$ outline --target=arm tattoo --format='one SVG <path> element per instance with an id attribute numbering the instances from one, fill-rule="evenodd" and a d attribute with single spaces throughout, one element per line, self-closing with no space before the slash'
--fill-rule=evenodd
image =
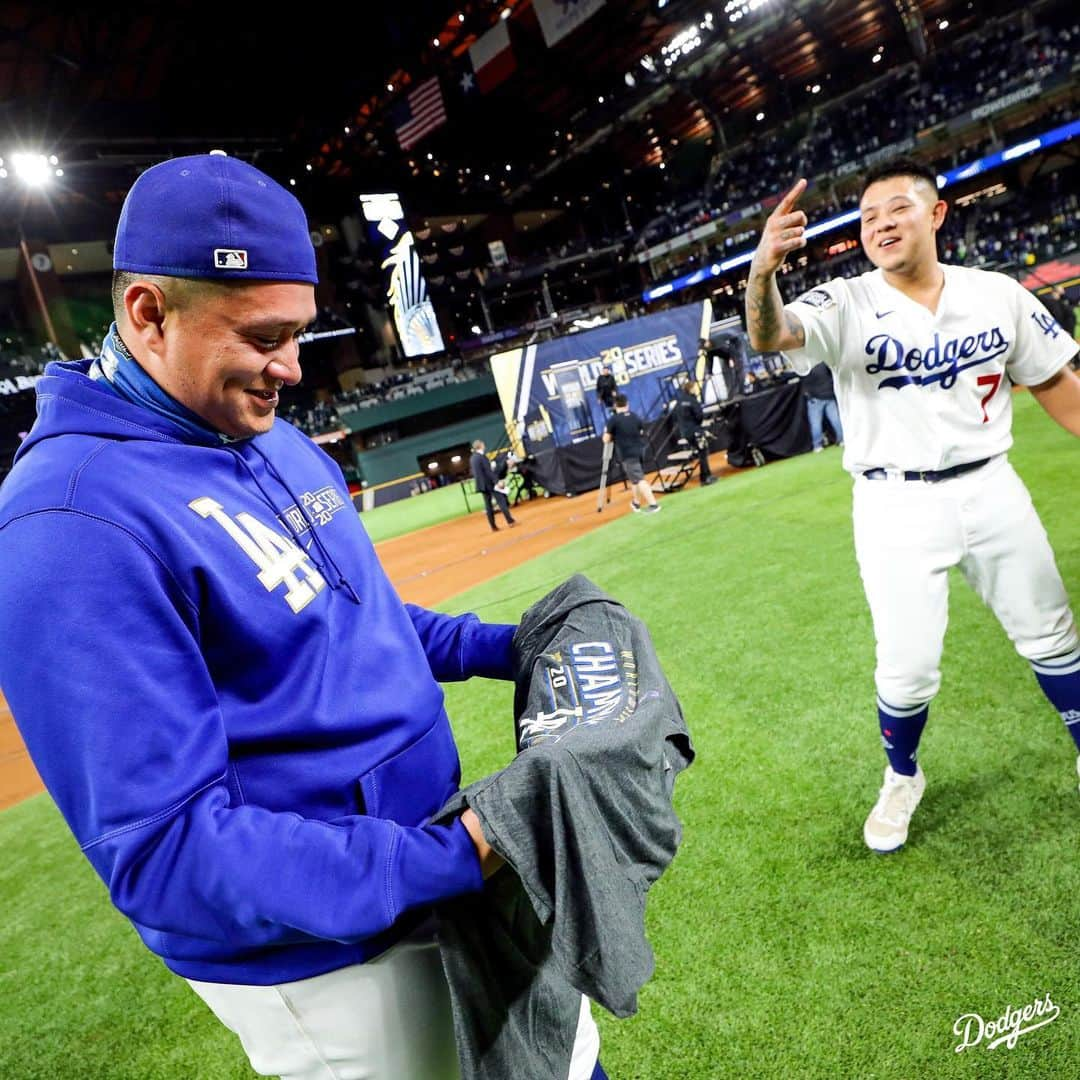
<path id="1" fill-rule="evenodd" d="M 783 347 L 792 348 L 804 348 L 806 341 L 805 329 L 799 317 L 784 308 L 782 299 L 774 276 L 751 273 L 747 285 L 745 297 L 747 316 L 747 328 L 751 338 L 757 347 L 767 351 Z"/>
<path id="2" fill-rule="evenodd" d="M 784 321 L 788 332 L 797 342 L 799 348 L 805 347 L 806 341 L 805 329 L 799 319 L 793 314 L 785 309 L 783 311 Z"/>
<path id="3" fill-rule="evenodd" d="M 745 298 L 746 302 L 748 329 L 753 336 L 767 345 L 775 341 L 779 334 L 780 328 L 777 308 L 770 293 L 774 283 L 772 278 L 752 273 L 748 281 Z"/>

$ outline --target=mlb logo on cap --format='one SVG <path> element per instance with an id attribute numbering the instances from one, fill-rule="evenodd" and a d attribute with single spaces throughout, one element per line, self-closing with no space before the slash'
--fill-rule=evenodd
<path id="1" fill-rule="evenodd" d="M 246 250 L 238 249 L 214 249 L 214 268 L 225 270 L 246 270 L 248 266 L 248 254 Z"/>

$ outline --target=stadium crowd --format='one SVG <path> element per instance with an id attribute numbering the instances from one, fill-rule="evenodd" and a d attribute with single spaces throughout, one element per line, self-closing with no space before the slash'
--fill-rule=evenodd
<path id="1" fill-rule="evenodd" d="M 318 434 L 340 428 L 341 422 L 336 408 L 328 402 L 318 401 L 308 409 L 298 404 L 293 404 L 282 410 L 280 415 L 291 424 L 310 435 Z"/>
<path id="2" fill-rule="evenodd" d="M 456 358 L 444 365 L 421 364 L 415 371 L 410 369 L 393 373 L 375 382 L 359 384 L 353 388 L 335 396 L 335 401 L 344 411 L 355 408 L 365 408 L 419 394 L 451 384 L 469 381 L 487 373 L 475 365 L 467 364 Z"/>
<path id="3" fill-rule="evenodd" d="M 348 390 L 335 394 L 331 401 L 318 401 L 310 405 L 292 404 L 282 411 L 282 417 L 311 436 L 344 427 L 341 414 L 419 395 L 451 384 L 467 382 L 489 374 L 486 363 L 466 363 L 458 357 L 444 364 L 423 363 L 413 368 L 393 372 L 376 381 L 360 383 Z"/>
<path id="4" fill-rule="evenodd" d="M 939 53 L 923 70 L 913 63 L 883 76 L 874 84 L 812 112 L 809 122 L 754 136 L 720 158 L 708 184 L 709 195 L 669 202 L 639 235 L 643 248 L 680 234 L 703 223 L 750 206 L 774 194 L 775 177 L 790 173 L 794 151 L 798 174 L 809 178 L 831 175 L 843 167 L 857 168 L 867 156 L 913 139 L 917 133 L 1016 90 L 1070 71 L 1080 39 L 1080 22 L 1076 18 L 1025 29 L 1023 14 L 975 34 L 967 35 Z"/>

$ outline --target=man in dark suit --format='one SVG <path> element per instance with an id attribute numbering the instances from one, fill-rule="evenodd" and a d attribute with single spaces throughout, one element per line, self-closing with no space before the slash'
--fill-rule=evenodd
<path id="1" fill-rule="evenodd" d="M 495 506 L 501 511 L 510 527 L 517 523 L 511 515 L 505 489 L 499 490 L 499 483 L 492 465 L 485 453 L 485 443 L 481 440 L 475 440 L 472 445 L 473 452 L 470 459 L 470 467 L 477 492 L 483 496 L 488 521 L 492 531 L 499 531 L 495 521 Z"/>

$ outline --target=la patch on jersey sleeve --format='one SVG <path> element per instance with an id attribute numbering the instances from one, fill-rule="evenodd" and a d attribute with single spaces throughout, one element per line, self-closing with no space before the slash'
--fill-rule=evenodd
<path id="1" fill-rule="evenodd" d="M 803 303 L 815 308 L 826 309 L 835 305 L 835 300 L 831 294 L 825 288 L 817 287 L 808 291 L 797 298 L 795 302 L 799 303 Z"/>

